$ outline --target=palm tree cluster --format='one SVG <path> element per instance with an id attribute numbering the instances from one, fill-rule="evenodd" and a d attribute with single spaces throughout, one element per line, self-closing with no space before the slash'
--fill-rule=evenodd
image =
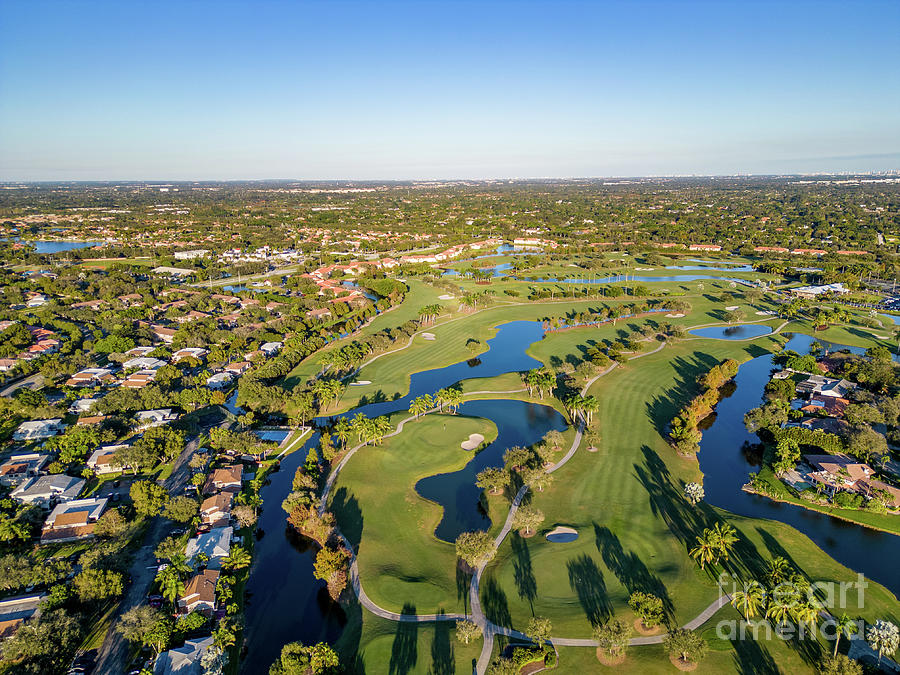
<path id="1" fill-rule="evenodd" d="M 546 393 L 549 397 L 556 385 L 556 378 L 554 374 L 545 368 L 531 370 L 524 373 L 522 377 L 523 382 L 528 391 L 529 396 L 533 396 L 536 390 L 539 394 L 542 401 Z"/>
<path id="2" fill-rule="evenodd" d="M 344 385 L 341 380 L 334 378 L 321 378 L 314 381 L 312 387 L 312 391 L 319 402 L 319 406 L 322 410 L 326 410 L 333 405 L 337 403 L 344 390 Z"/>
<path id="3" fill-rule="evenodd" d="M 434 322 L 443 310 L 443 306 L 435 303 L 436 304 L 430 304 L 421 308 L 418 312 L 419 320 L 421 324 L 429 324 Z"/>
<path id="4" fill-rule="evenodd" d="M 721 558 L 727 561 L 730 554 L 738 540 L 737 532 L 734 527 L 729 524 L 719 522 L 712 528 L 705 528 L 702 534 L 697 537 L 696 544 L 690 552 L 691 557 L 698 561 L 703 570 L 706 563 L 716 565 Z"/>
<path id="5" fill-rule="evenodd" d="M 426 394 L 415 397 L 411 402 L 408 411 L 414 415 L 417 420 L 422 415 L 435 408 L 442 412 L 446 407 L 451 414 L 455 414 L 463 399 L 463 394 L 461 390 L 456 388 L 444 388 L 432 395 Z"/>
<path id="6" fill-rule="evenodd" d="M 580 421 L 589 426 L 593 421 L 593 414 L 599 410 L 600 400 L 591 395 L 585 396 L 579 393 L 573 393 L 563 399 L 563 403 L 573 423 L 577 423 Z"/>
<path id="7" fill-rule="evenodd" d="M 370 418 L 359 412 L 350 422 L 350 432 L 356 435 L 358 442 L 367 445 L 370 443 L 377 446 L 392 429 L 392 426 L 388 418 L 384 416 L 374 418 Z"/>

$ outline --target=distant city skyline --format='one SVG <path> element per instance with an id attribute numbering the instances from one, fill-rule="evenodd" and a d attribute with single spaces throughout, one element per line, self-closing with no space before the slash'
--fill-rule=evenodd
<path id="1" fill-rule="evenodd" d="M 416 180 L 610 177 L 875 172 L 900 168 L 900 2 L 659 2 L 243 2 L 66 3 L 38 1 L 0 4 L 0 181 L 107 180 Z"/>

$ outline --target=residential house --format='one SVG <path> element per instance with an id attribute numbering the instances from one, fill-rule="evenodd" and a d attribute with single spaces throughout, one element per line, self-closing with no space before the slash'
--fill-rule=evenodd
<path id="1" fill-rule="evenodd" d="M 68 412 L 72 414 L 79 415 L 89 412 L 96 403 L 100 400 L 101 396 L 96 396 L 91 398 L 84 398 L 75 400 L 68 408 Z"/>
<path id="2" fill-rule="evenodd" d="M 100 446 L 91 454 L 86 463 L 89 468 L 99 475 L 114 473 L 122 470 L 123 466 L 115 464 L 114 459 L 118 451 L 128 446 L 124 444 L 112 445 Z"/>
<path id="3" fill-rule="evenodd" d="M 259 350 L 261 351 L 269 357 L 273 356 L 279 352 L 283 346 L 283 342 L 266 342 L 260 346 Z"/>
<path id="4" fill-rule="evenodd" d="M 66 386 L 75 387 L 91 387 L 111 383 L 114 379 L 112 368 L 88 368 L 76 373 L 65 382 Z"/>
<path id="5" fill-rule="evenodd" d="M 58 543 L 93 537 L 95 524 L 105 510 L 108 502 L 107 498 L 74 500 L 57 505 L 51 512 L 45 521 L 42 529 L 41 540 L 42 544 L 53 542 Z"/>
<path id="6" fill-rule="evenodd" d="M 139 346 L 131 349 L 125 352 L 124 355 L 130 358 L 136 358 L 145 357 L 157 349 L 157 347 L 151 346 Z"/>
<path id="7" fill-rule="evenodd" d="M 0 639 L 4 639 L 12 636 L 23 622 L 29 619 L 39 617 L 41 612 L 41 601 L 47 596 L 44 594 L 30 595 L 13 597 L 0 601 Z"/>
<path id="8" fill-rule="evenodd" d="M 93 416 L 87 416 L 79 417 L 76 423 L 76 426 L 95 426 L 100 424 L 110 417 L 106 415 L 95 415 Z"/>
<path id="9" fill-rule="evenodd" d="M 238 362 L 233 362 L 226 365 L 223 370 L 232 374 L 238 376 L 242 374 L 248 370 L 253 365 L 248 361 L 242 361 Z"/>
<path id="10" fill-rule="evenodd" d="M 201 361 L 208 353 L 208 350 L 202 348 L 190 347 L 180 349 L 173 353 L 171 358 L 173 363 L 186 358 L 193 358 Z"/>
<path id="11" fill-rule="evenodd" d="M 806 404 L 800 408 L 801 411 L 808 414 L 820 413 L 828 415 L 832 417 L 843 417 L 845 409 L 850 403 L 849 399 L 831 396 L 824 395 L 811 398 Z"/>
<path id="12" fill-rule="evenodd" d="M 54 419 L 36 420 L 22 422 L 13 434 L 13 439 L 22 442 L 26 442 L 44 440 L 59 434 L 66 428 L 59 417 Z"/>
<path id="13" fill-rule="evenodd" d="M 207 498 L 203 501 L 200 507 L 201 522 L 211 528 L 209 529 L 228 526 L 230 522 L 232 504 L 234 495 L 232 492 L 224 491 Z"/>
<path id="14" fill-rule="evenodd" d="M 153 675 L 201 675 L 202 671 L 201 664 L 201 659 L 209 650 L 214 648 L 214 638 L 210 636 L 202 639 L 186 640 L 184 646 L 163 652 L 156 659 L 153 670 Z"/>
<path id="15" fill-rule="evenodd" d="M 868 465 L 846 455 L 805 455 L 804 460 L 813 468 L 808 477 L 824 486 L 830 497 L 842 490 L 859 494 L 869 500 L 877 496 L 883 496 L 891 508 L 900 508 L 900 489 L 873 478 L 875 471 Z"/>
<path id="16" fill-rule="evenodd" d="M 7 371 L 13 369 L 17 364 L 17 359 L 11 358 L 0 358 L 0 371 Z"/>
<path id="17" fill-rule="evenodd" d="M 797 384 L 796 389 L 798 393 L 819 397 L 845 398 L 856 389 L 856 385 L 844 379 L 838 379 L 830 378 L 820 375 L 811 375 L 808 379 Z"/>
<path id="18" fill-rule="evenodd" d="M 142 388 L 154 381 L 157 373 L 157 371 L 152 369 L 145 369 L 130 374 L 121 382 L 120 386 L 128 388 Z"/>
<path id="19" fill-rule="evenodd" d="M 213 375 L 206 380 L 207 386 L 211 389 L 219 389 L 223 388 L 233 381 L 234 375 L 229 372 L 221 372 Z"/>
<path id="20" fill-rule="evenodd" d="M 126 369 L 149 370 L 156 370 L 166 365 L 166 361 L 146 356 L 139 356 L 126 361 L 121 365 Z"/>
<path id="21" fill-rule="evenodd" d="M 139 429 L 146 429 L 152 427 L 163 425 L 178 419 L 178 414 L 169 409 L 156 409 L 158 410 L 138 411 L 135 415 Z"/>
<path id="22" fill-rule="evenodd" d="M 32 477 L 27 479 L 12 491 L 10 497 L 24 503 L 48 506 L 53 502 L 66 502 L 75 499 L 81 491 L 85 484 L 85 480 L 62 474 Z"/>
<path id="23" fill-rule="evenodd" d="M 0 483 L 10 487 L 15 487 L 23 483 L 26 479 L 40 475 L 45 464 L 47 463 L 49 456 L 36 453 L 21 454 L 13 455 L 0 466 Z"/>
<path id="24" fill-rule="evenodd" d="M 208 616 L 216 610 L 216 587 L 220 572 L 213 569 L 206 569 L 193 575 L 186 583 L 184 592 L 178 600 L 179 611 L 185 614 L 198 611 Z"/>
<path id="25" fill-rule="evenodd" d="M 812 286 L 807 286 L 785 289 L 785 292 L 796 297 L 807 299 L 813 299 L 821 295 L 828 293 L 839 295 L 850 293 L 850 290 L 845 287 L 842 283 L 833 283 L 831 284 Z"/>
<path id="26" fill-rule="evenodd" d="M 209 476 L 202 490 L 203 494 L 211 494 L 215 492 L 226 491 L 236 493 L 240 492 L 242 484 L 242 476 L 243 470 L 241 464 L 237 464 L 216 469 Z"/>
<path id="27" fill-rule="evenodd" d="M 220 569 L 221 559 L 228 556 L 230 552 L 233 533 L 233 528 L 229 526 L 214 529 L 206 533 L 199 534 L 188 541 L 185 550 L 185 555 L 189 563 L 193 565 L 198 554 L 204 554 L 207 558 L 207 568 L 212 569 Z"/>

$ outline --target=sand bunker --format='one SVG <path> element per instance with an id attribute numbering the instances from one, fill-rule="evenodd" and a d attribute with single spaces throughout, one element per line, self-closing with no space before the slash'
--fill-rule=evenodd
<path id="1" fill-rule="evenodd" d="M 546 539 L 551 542 L 560 543 L 570 542 L 576 540 L 579 536 L 577 531 L 573 528 L 564 526 L 558 526 L 546 534 Z"/>
<path id="2" fill-rule="evenodd" d="M 462 449 L 469 451 L 476 449 L 484 441 L 484 437 L 482 434 L 474 433 L 470 434 L 467 440 L 462 442 L 461 445 Z"/>
<path id="3" fill-rule="evenodd" d="M 776 311 L 757 311 L 755 314 L 759 316 L 772 316 L 776 315 Z"/>
<path id="4" fill-rule="evenodd" d="M 733 306 L 729 306 L 725 308 L 727 312 L 728 311 L 733 311 L 739 309 L 739 306 L 737 305 Z"/>
<path id="5" fill-rule="evenodd" d="M 667 318 L 680 318 L 686 316 L 682 313 L 669 313 L 664 316 Z"/>
<path id="6" fill-rule="evenodd" d="M 455 296 L 451 294 L 446 294 L 439 296 L 438 299 L 443 300 L 449 300 L 454 299 Z"/>
<path id="7" fill-rule="evenodd" d="M 359 380 L 361 381 L 357 381 L 350 383 L 350 386 L 362 386 L 371 384 L 371 381 L 367 380 Z"/>
<path id="8" fill-rule="evenodd" d="M 425 332 L 427 333 L 422 333 L 421 335 L 424 340 L 432 341 L 436 339 L 435 335 L 431 333 Z"/>
<path id="9" fill-rule="evenodd" d="M 654 271 L 654 268 L 646 267 L 635 267 L 635 271 Z"/>

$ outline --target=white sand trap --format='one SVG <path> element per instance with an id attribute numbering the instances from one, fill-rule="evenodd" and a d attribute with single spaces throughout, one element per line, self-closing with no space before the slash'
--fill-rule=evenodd
<path id="1" fill-rule="evenodd" d="M 462 449 L 469 451 L 476 449 L 484 441 L 484 437 L 482 434 L 474 433 L 470 434 L 467 440 L 462 442 L 461 445 Z"/>
<path id="2" fill-rule="evenodd" d="M 725 308 L 728 311 L 733 311 L 739 309 L 739 306 L 729 306 Z"/>
<path id="3" fill-rule="evenodd" d="M 772 311 L 758 311 L 757 310 L 756 315 L 761 316 L 772 316 L 776 315 L 776 312 Z"/>
<path id="4" fill-rule="evenodd" d="M 664 316 L 667 318 L 680 318 L 686 316 L 682 313 L 669 313 Z"/>
<path id="5" fill-rule="evenodd" d="M 432 341 L 436 339 L 436 337 L 434 334 L 426 332 L 427 333 L 422 333 L 421 335 L 424 340 Z"/>
<path id="6" fill-rule="evenodd" d="M 870 334 L 875 338 L 884 340 L 888 339 L 888 336 L 875 334 L 875 333 Z"/>
<path id="7" fill-rule="evenodd" d="M 654 271 L 654 268 L 644 267 L 635 267 L 635 271 Z"/>
<path id="8" fill-rule="evenodd" d="M 367 380 L 361 380 L 359 381 L 355 381 L 351 383 L 350 382 L 350 386 L 362 386 L 371 384 L 371 381 Z"/>
<path id="9" fill-rule="evenodd" d="M 449 300 L 454 299 L 455 296 L 451 294 L 446 294 L 439 296 L 438 299 L 443 300 Z"/>

